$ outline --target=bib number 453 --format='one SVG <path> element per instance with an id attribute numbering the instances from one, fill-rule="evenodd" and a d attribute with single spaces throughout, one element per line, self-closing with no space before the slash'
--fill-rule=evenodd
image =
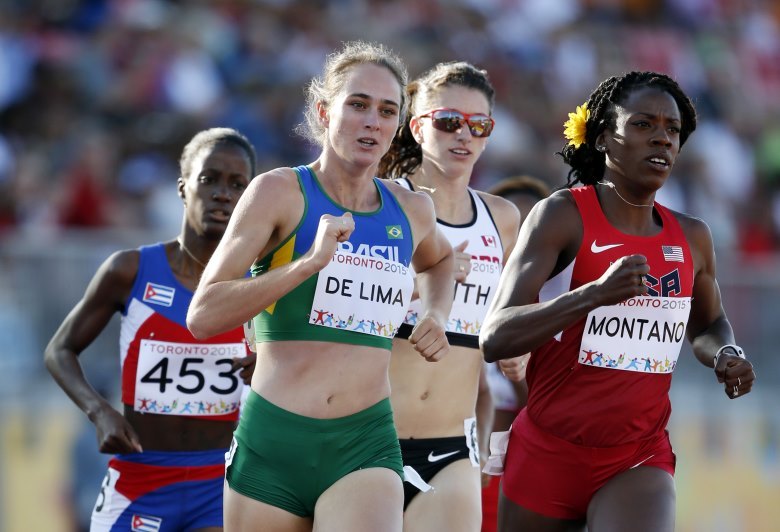
<path id="1" fill-rule="evenodd" d="M 206 385 L 206 377 L 204 372 L 214 371 L 214 368 L 204 367 L 205 359 L 193 357 L 182 358 L 177 373 L 175 368 L 169 368 L 169 358 L 163 357 L 140 378 L 140 382 L 147 384 L 158 384 L 160 393 L 166 393 L 166 388 L 176 382 L 175 389 L 184 394 L 196 394 L 202 391 Z M 232 360 L 224 358 L 211 362 L 216 366 L 225 366 L 224 371 L 218 372 L 216 376 L 222 382 L 222 386 L 218 386 L 219 382 L 207 386 L 211 391 L 220 395 L 229 395 L 236 391 L 240 381 L 233 372 Z"/>

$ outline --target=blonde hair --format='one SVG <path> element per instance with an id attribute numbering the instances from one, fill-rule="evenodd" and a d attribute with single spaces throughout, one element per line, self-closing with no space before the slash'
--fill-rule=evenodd
<path id="1" fill-rule="evenodd" d="M 364 64 L 374 64 L 388 69 L 394 76 L 400 85 L 401 105 L 399 117 L 406 116 L 406 87 L 408 80 L 407 69 L 402 59 L 394 52 L 383 44 L 361 41 L 350 41 L 345 43 L 341 49 L 328 55 L 321 75 L 312 79 L 306 87 L 306 107 L 304 113 L 304 121 L 295 128 L 295 132 L 323 148 L 326 138 L 326 132 L 319 119 L 317 104 L 321 103 L 328 107 L 343 87 L 348 73 L 353 67 Z"/>

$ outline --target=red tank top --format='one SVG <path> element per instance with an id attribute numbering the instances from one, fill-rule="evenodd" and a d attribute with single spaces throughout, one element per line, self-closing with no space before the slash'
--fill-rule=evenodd
<path id="1" fill-rule="evenodd" d="M 662 221 L 662 230 L 654 236 L 635 236 L 622 233 L 610 224 L 603 213 L 594 188 L 588 186 L 571 189 L 583 223 L 583 239 L 574 261 L 563 271 L 543 285 L 538 301 L 545 301 L 597 279 L 616 261 L 626 255 L 641 254 L 647 257 L 651 273 L 646 277 L 649 295 L 634 298 L 620 304 L 596 309 L 533 352 L 527 370 L 529 390 L 528 412 L 534 423 L 560 438 L 585 446 L 607 447 L 647 438 L 666 428 L 671 411 L 668 392 L 687 323 L 693 284 L 693 261 L 686 238 L 674 214 L 656 202 L 654 209 Z"/>

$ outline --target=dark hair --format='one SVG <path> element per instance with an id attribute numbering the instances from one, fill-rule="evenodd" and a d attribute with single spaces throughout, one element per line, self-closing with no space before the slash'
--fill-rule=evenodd
<path id="1" fill-rule="evenodd" d="M 586 125 L 585 141 L 576 148 L 571 144 L 566 144 L 561 151 L 557 152 L 570 167 L 565 188 L 570 188 L 577 183 L 593 184 L 602 177 L 605 169 L 605 154 L 596 150 L 595 141 L 605 129 L 614 129 L 616 125 L 616 117 L 615 106 L 625 101 L 632 92 L 641 88 L 652 87 L 660 89 L 670 94 L 676 102 L 681 115 L 680 148 L 684 144 L 688 137 L 696 128 L 696 111 L 690 99 L 673 79 L 666 75 L 649 71 L 642 72 L 632 71 L 619 76 L 613 76 L 602 82 L 590 96 L 586 104 L 590 113 Z"/>
<path id="2" fill-rule="evenodd" d="M 341 49 L 328 55 L 321 74 L 310 81 L 305 90 L 306 98 L 306 106 L 304 112 L 304 121 L 296 126 L 295 132 L 318 146 L 323 147 L 327 134 L 319 119 L 316 104 L 321 101 L 326 107 L 330 106 L 333 100 L 345 84 L 346 76 L 353 67 L 365 64 L 374 64 L 388 69 L 398 81 L 401 91 L 401 97 L 399 117 L 404 116 L 406 107 L 405 94 L 408 75 L 406 67 L 402 59 L 394 52 L 383 44 L 361 41 L 350 41 L 343 44 Z"/>
<path id="3" fill-rule="evenodd" d="M 495 91 L 486 72 L 467 62 L 460 61 L 439 63 L 408 85 L 407 92 L 409 107 L 403 125 L 394 139 L 389 150 L 381 160 L 378 169 L 378 176 L 391 179 L 407 176 L 415 172 L 422 162 L 422 149 L 413 136 L 409 123 L 412 116 L 426 109 L 430 96 L 443 87 L 458 86 L 477 90 L 483 93 L 488 101 L 491 115 L 495 99 Z"/>
<path id="4" fill-rule="evenodd" d="M 256 155 L 254 147 L 246 137 L 235 129 L 229 128 L 217 127 L 204 130 L 199 132 L 190 140 L 184 148 L 180 160 L 180 170 L 182 179 L 187 179 L 192 171 L 192 163 L 195 156 L 204 148 L 212 148 L 218 144 L 223 143 L 229 143 L 237 146 L 245 151 L 250 161 L 250 168 L 251 172 L 250 179 L 253 178 L 256 172 Z"/>
<path id="5" fill-rule="evenodd" d="M 550 187 L 543 180 L 527 175 L 519 175 L 521 176 L 510 177 L 503 179 L 495 184 L 486 191 L 491 194 L 505 198 L 514 194 L 524 194 L 532 196 L 539 200 L 544 199 L 550 195 L 551 191 Z"/>

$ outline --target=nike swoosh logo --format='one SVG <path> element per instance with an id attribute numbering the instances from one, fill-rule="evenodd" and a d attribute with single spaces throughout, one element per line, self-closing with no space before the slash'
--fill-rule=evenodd
<path id="1" fill-rule="evenodd" d="M 594 240 L 591 246 L 592 253 L 597 254 L 608 250 L 617 247 L 624 245 L 622 243 L 605 245 L 601 246 L 597 245 L 596 240 Z"/>
<path id="2" fill-rule="evenodd" d="M 438 455 L 434 455 L 433 451 L 431 451 L 428 456 L 428 461 L 431 462 L 436 462 L 456 454 L 460 451 L 455 451 Z"/>

